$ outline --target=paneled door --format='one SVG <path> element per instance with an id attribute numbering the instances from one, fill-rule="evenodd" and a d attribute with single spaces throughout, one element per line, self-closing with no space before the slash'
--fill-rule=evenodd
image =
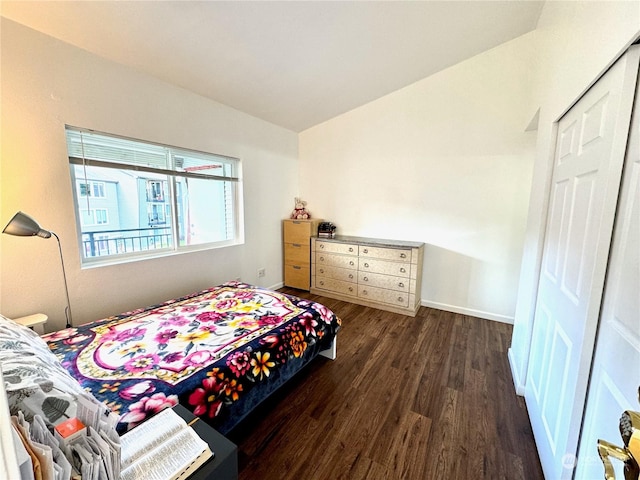
<path id="1" fill-rule="evenodd" d="M 606 282 L 591 378 L 588 394 L 583 431 L 580 440 L 576 480 L 589 480 L 603 477 L 603 467 L 597 455 L 597 439 L 603 439 L 623 447 L 618 427 L 621 414 L 626 410 L 640 411 L 638 400 L 638 389 L 640 385 L 640 82 L 637 89 L 627 153 L 623 173 L 623 179 L 614 230 L 613 241 Z M 616 478 L 623 479 L 623 464 L 614 460 L 613 465 L 617 467 Z"/>
<path id="2" fill-rule="evenodd" d="M 572 477 L 592 358 L 613 226 L 627 141 L 638 67 L 638 50 L 630 50 L 603 75 L 559 121 L 549 205 L 525 393 L 526 402 L 545 477 L 549 480 L 567 479 Z"/>

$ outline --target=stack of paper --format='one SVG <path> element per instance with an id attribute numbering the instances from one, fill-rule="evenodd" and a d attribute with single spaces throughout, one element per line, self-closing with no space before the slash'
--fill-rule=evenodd
<path id="1" fill-rule="evenodd" d="M 82 419 L 70 419 L 69 424 L 76 426 L 74 431 L 55 436 L 49 430 L 43 419 L 39 415 L 35 415 L 30 423 L 26 420 L 22 412 L 18 412 L 18 416 L 11 417 L 14 441 L 20 473 L 22 480 L 40 479 L 45 480 L 68 480 L 72 479 L 93 480 L 119 480 L 121 465 L 120 450 L 120 439 L 115 430 L 117 416 L 105 415 L 89 401 L 85 406 L 82 399 L 78 399 L 78 412 Z"/>

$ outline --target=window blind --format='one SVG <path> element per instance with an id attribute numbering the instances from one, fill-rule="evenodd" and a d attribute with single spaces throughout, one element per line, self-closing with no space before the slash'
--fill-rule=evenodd
<path id="1" fill-rule="evenodd" d="M 148 143 L 120 137 L 98 133 L 74 127 L 66 126 L 67 145 L 70 163 L 85 166 L 94 166 L 110 168 L 121 168 L 125 165 L 132 170 L 191 178 L 203 178 L 235 182 L 239 181 L 237 165 L 240 159 L 221 155 L 206 153 L 158 144 Z"/>

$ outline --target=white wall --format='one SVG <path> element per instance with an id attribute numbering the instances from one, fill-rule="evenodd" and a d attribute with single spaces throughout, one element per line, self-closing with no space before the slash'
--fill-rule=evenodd
<path id="1" fill-rule="evenodd" d="M 282 282 L 281 220 L 290 213 L 297 190 L 297 134 L 291 132 L 55 40 L 3 18 L 1 26 L 2 64 L 1 200 L 0 221 L 3 227 L 17 210 L 21 210 L 33 216 L 44 228 L 56 231 L 63 243 L 74 322 L 80 323 L 172 298 L 238 277 L 247 282 L 258 283 L 257 268 L 266 267 L 267 276 L 259 282 L 266 287 Z M 243 161 L 246 243 L 241 246 L 186 254 L 113 266 L 81 270 L 64 131 L 65 124 L 188 148 L 238 157 Z M 0 303 L 4 316 L 19 316 L 41 311 L 49 315 L 48 331 L 63 327 L 64 296 L 56 241 L 0 235 L 1 248 Z"/>
<path id="2" fill-rule="evenodd" d="M 537 67 L 532 92 L 532 100 L 540 109 L 540 115 L 535 164 L 529 208 L 515 321 L 509 357 L 517 391 L 522 394 L 524 390 L 532 328 L 548 196 L 552 166 L 552 155 L 554 144 L 553 124 L 613 62 L 633 40 L 640 36 L 640 7 L 637 1 L 629 2 L 577 2 L 547 1 L 532 38 L 537 54 Z"/>
<path id="3" fill-rule="evenodd" d="M 300 133 L 300 192 L 312 213 L 336 223 L 340 234 L 419 241 L 426 242 L 421 299 L 424 305 L 509 322 L 513 322 L 536 134 L 524 132 L 535 111 L 529 101 L 532 73 L 532 51 L 528 34 L 366 105 Z"/>

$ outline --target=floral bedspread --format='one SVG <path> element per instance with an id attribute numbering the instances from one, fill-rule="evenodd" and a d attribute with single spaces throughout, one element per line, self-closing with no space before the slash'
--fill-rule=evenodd
<path id="1" fill-rule="evenodd" d="M 224 433 L 237 424 L 251 409 L 309 362 L 320 351 L 329 347 L 340 326 L 340 319 L 329 309 L 318 303 L 237 282 L 231 282 L 158 305 L 112 317 L 93 323 L 48 334 L 43 337 L 64 366 L 82 386 L 120 415 L 119 432 L 126 431 L 163 409 L 180 403 Z"/>

